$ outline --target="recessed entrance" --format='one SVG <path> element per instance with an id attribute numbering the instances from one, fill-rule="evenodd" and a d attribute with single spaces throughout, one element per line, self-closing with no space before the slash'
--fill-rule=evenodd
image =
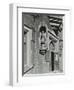
<path id="1" fill-rule="evenodd" d="M 54 52 L 51 52 L 51 70 L 54 71 Z"/>

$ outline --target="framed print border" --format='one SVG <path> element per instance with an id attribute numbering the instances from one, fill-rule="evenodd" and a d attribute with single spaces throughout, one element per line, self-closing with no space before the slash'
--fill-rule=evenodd
<path id="1" fill-rule="evenodd" d="M 63 40 L 64 40 L 63 44 L 64 42 L 63 47 L 64 45 L 63 50 L 63 56 L 64 64 L 66 63 L 65 58 L 66 60 L 65 55 L 65 38 L 66 40 L 65 35 L 65 30 L 68 30 L 69 33 L 70 25 L 69 26 L 70 22 L 70 9 L 66 8 L 68 9 L 62 8 L 63 9 L 57 8 L 50 7 L 48 8 L 30 7 L 25 7 L 25 5 L 19 4 L 11 4 L 10 7 L 10 64 L 9 62 L 10 68 L 10 79 L 9 77 L 10 81 L 10 84 L 15 86 L 16 84 L 16 86 L 19 85 L 24 85 L 25 82 L 26 84 L 25 79 L 26 77 L 30 78 L 27 76 L 43 76 L 40 74 L 35 75 L 37 74 L 29 74 L 22 76 L 22 57 L 23 59 L 22 54 L 22 43 L 21 45 L 22 39 L 22 17 L 21 19 L 22 15 L 22 12 L 29 13 L 35 13 L 46 14 L 50 14 L 48 13 L 53 14 L 58 14 L 56 13 L 60 14 L 64 14 L 65 16 L 64 20 L 64 24 L 63 29 L 64 29 L 63 36 Z M 58 73 L 52 74 L 54 73 L 44 74 L 42 75 L 49 75 L 49 77 L 52 77 L 54 75 L 63 75 L 67 74 L 65 72 L 66 72 L 65 65 L 64 66 L 64 71 L 62 74 Z M 65 79 L 65 77 L 62 78 Z M 67 25 L 68 23 L 68 27 Z"/>

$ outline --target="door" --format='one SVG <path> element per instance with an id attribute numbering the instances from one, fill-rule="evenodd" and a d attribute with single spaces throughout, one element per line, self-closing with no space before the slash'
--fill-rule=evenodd
<path id="1" fill-rule="evenodd" d="M 54 52 L 51 52 L 51 70 L 54 71 Z"/>

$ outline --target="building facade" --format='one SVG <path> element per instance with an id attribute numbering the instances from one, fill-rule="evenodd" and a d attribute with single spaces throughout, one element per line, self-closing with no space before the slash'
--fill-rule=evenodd
<path id="1" fill-rule="evenodd" d="M 22 47 L 23 45 L 22 49 L 23 49 L 22 51 L 24 59 L 22 61 L 22 75 L 27 74 L 35 74 L 52 73 L 62 73 L 63 71 L 63 57 L 62 59 L 63 55 L 63 17 L 65 16 L 58 14 L 42 14 L 26 13 L 22 13 L 22 35 L 23 33 L 22 42 Z"/>

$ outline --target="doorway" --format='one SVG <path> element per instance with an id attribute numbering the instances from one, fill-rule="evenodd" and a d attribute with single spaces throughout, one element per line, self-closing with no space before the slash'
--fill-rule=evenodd
<path id="1" fill-rule="evenodd" d="M 54 52 L 51 52 L 51 70 L 54 71 Z"/>
<path id="2" fill-rule="evenodd" d="M 33 66 L 32 61 L 32 51 L 31 47 L 32 35 L 32 29 L 29 28 L 24 25 L 24 32 L 23 39 L 24 37 L 23 42 L 23 47 L 22 52 L 23 50 L 22 54 L 23 52 L 23 56 L 24 58 L 22 60 L 22 75 L 23 75 L 29 71 Z"/>

